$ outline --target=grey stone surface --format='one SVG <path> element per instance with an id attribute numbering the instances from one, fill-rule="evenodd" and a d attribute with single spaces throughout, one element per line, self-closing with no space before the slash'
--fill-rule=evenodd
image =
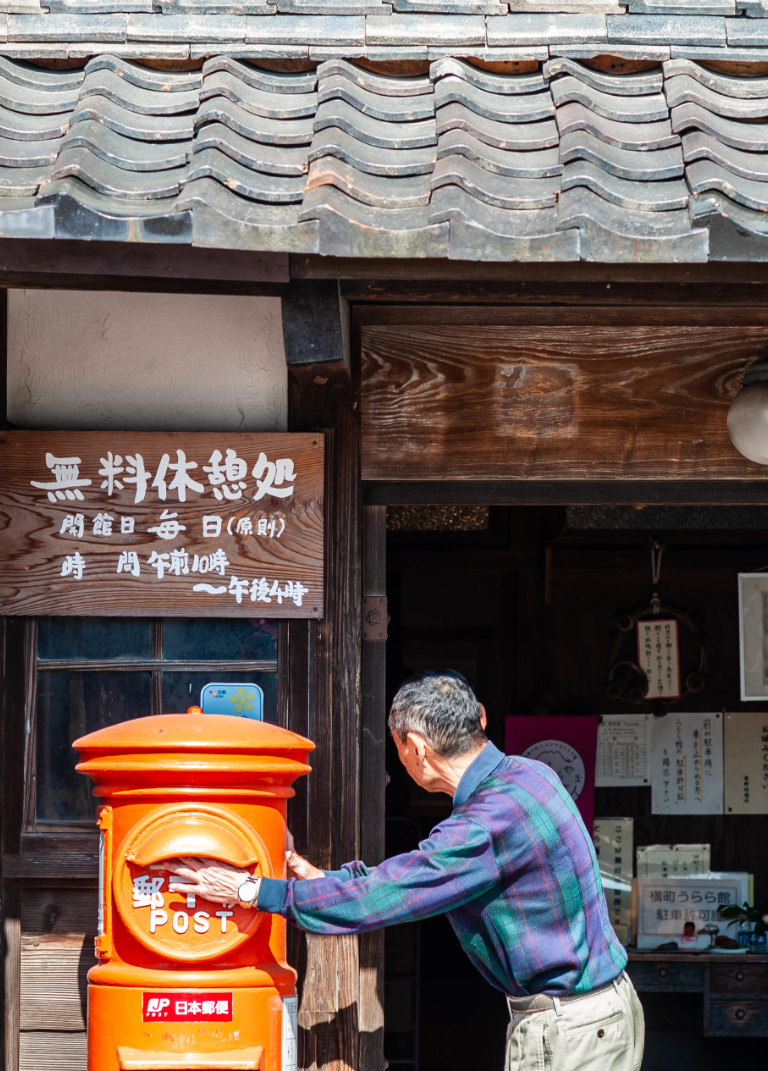
<path id="1" fill-rule="evenodd" d="M 237 104 L 245 110 L 257 115 L 275 119 L 296 119 L 312 117 L 316 111 L 318 98 L 315 92 L 297 94 L 289 93 L 269 92 L 254 88 L 233 74 L 227 71 L 217 71 L 206 75 L 203 86 L 199 93 L 200 102 L 204 102 L 214 97 L 223 97 Z"/>
<path id="2" fill-rule="evenodd" d="M 683 150 L 685 162 L 689 163 L 701 159 L 707 159 L 736 175 L 762 182 L 768 182 L 768 154 L 747 152 L 725 145 L 702 131 L 693 131 L 683 135 Z"/>
<path id="3" fill-rule="evenodd" d="M 527 45 L 519 47 L 454 46 L 427 46 L 427 52 L 429 60 L 438 60 L 446 57 L 463 58 L 470 58 L 489 63 L 527 62 L 528 61 L 545 62 L 549 56 L 549 51 L 546 45 L 537 46 Z"/>
<path id="4" fill-rule="evenodd" d="M 60 139 L 41 141 L 23 141 L 0 136 L 0 168 L 43 168 L 55 163 L 62 143 Z"/>
<path id="5" fill-rule="evenodd" d="M 524 211 L 513 211 L 497 208 L 476 199 L 457 186 L 445 186 L 434 191 L 430 207 L 430 219 L 436 223 L 449 223 L 450 229 L 448 257 L 452 259 L 495 261 L 573 261 L 579 259 L 579 234 L 577 230 L 556 231 L 557 212 L 555 208 Z"/>
<path id="6" fill-rule="evenodd" d="M 344 101 L 362 113 L 387 122 L 408 122 L 428 119 L 434 117 L 435 105 L 433 94 L 398 97 L 371 92 L 361 87 L 342 75 L 323 75 L 319 80 L 318 101 L 322 103 L 335 100 Z"/>
<path id="7" fill-rule="evenodd" d="M 309 162 L 319 160 L 326 156 L 333 156 L 362 172 L 389 177 L 404 177 L 432 173 L 436 158 L 436 151 L 434 145 L 412 149 L 392 149 L 369 145 L 338 128 L 330 127 L 318 132 L 314 137 L 309 154 Z"/>
<path id="8" fill-rule="evenodd" d="M 720 17 L 710 16 L 675 15 L 627 15 L 620 16 L 606 16 L 608 41 L 620 43 L 641 43 L 670 45 L 674 44 L 697 45 L 726 45 L 726 20 Z"/>
<path id="9" fill-rule="evenodd" d="M 103 96 L 89 96 L 80 99 L 69 121 L 72 125 L 87 120 L 94 120 L 123 136 L 140 140 L 155 141 L 187 140 L 193 138 L 193 118 L 191 114 L 170 116 L 146 115 L 132 111 L 119 105 Z"/>
<path id="10" fill-rule="evenodd" d="M 449 130 L 461 130 L 471 134 L 486 145 L 517 151 L 526 151 L 547 148 L 558 144 L 558 128 L 553 120 L 528 123 L 506 123 L 490 119 L 480 115 L 460 103 L 452 103 L 438 109 L 436 117 L 436 129 L 441 136 Z"/>
<path id="11" fill-rule="evenodd" d="M 14 198 L 8 197 L 3 199 L 0 209 L 0 238 L 19 238 L 52 239 L 55 235 L 53 210 L 48 206 L 35 206 L 34 198 Z"/>
<path id="12" fill-rule="evenodd" d="M 555 206 L 560 188 L 560 177 L 532 179 L 521 178 L 511 182 L 504 176 L 499 175 L 477 165 L 464 156 L 452 155 L 438 160 L 431 180 L 433 189 L 448 185 L 455 185 L 483 201 L 500 208 L 529 210 Z"/>
<path id="13" fill-rule="evenodd" d="M 318 108 L 314 123 L 315 132 L 331 127 L 336 127 L 357 138 L 371 145 L 394 149 L 405 148 L 415 148 L 436 144 L 437 137 L 434 119 L 406 123 L 386 122 L 363 114 L 344 101 L 334 100 L 321 103 Z"/>
<path id="14" fill-rule="evenodd" d="M 83 81 L 85 74 L 83 70 L 61 71 L 49 71 L 44 68 L 19 65 L 0 56 L 0 75 L 8 82 L 34 90 L 49 91 L 56 93 L 64 93 L 68 91 L 77 90 Z"/>
<path id="15" fill-rule="evenodd" d="M 196 154 L 214 148 L 244 167 L 267 174 L 288 177 L 299 177 L 307 173 L 308 167 L 308 156 L 306 146 L 294 147 L 258 143 L 246 138 L 220 123 L 207 123 L 199 129 L 194 140 L 193 153 Z"/>
<path id="16" fill-rule="evenodd" d="M 67 59 L 88 59 L 100 56 L 108 56 L 139 60 L 143 62 L 150 60 L 177 61 L 187 61 L 190 57 L 190 50 L 188 45 L 176 44 L 162 44 L 156 43 L 140 45 L 134 43 L 130 44 L 107 44 L 87 41 L 80 43 L 71 43 L 66 46 Z"/>
<path id="17" fill-rule="evenodd" d="M 768 62 L 768 48 L 763 49 L 755 48 L 735 48 L 726 46 L 726 48 L 713 48 L 702 46 L 687 46 L 673 45 L 670 49 L 671 58 L 687 58 L 706 62 L 714 60 L 719 62 L 740 63 Z"/>
<path id="18" fill-rule="evenodd" d="M 396 210 L 376 208 L 356 201 L 338 189 L 327 186 L 308 191 L 299 216 L 300 220 L 315 220 L 319 223 L 318 242 L 326 255 L 343 256 L 399 258 L 412 256 L 412 250 L 418 247 L 420 257 L 446 258 L 448 250 L 448 224 L 430 224 L 428 207 Z"/>
<path id="19" fill-rule="evenodd" d="M 554 14 L 558 15 L 567 14 L 591 14 L 622 13 L 626 12 L 626 7 L 615 0 L 576 0 L 572 2 L 565 0 L 509 0 L 509 13 Z"/>
<path id="20" fill-rule="evenodd" d="M 512 14 L 490 20 L 487 25 L 487 39 L 489 45 L 503 46 L 532 44 L 537 45 L 554 41 L 564 45 L 581 43 L 604 42 L 607 38 L 606 16 L 599 14 L 569 14 L 557 15 L 535 14 Z"/>
<path id="21" fill-rule="evenodd" d="M 153 11 L 153 5 L 152 0 L 46 0 L 46 6 L 51 14 L 99 15 L 99 14 L 139 12 L 149 13 Z"/>
<path id="22" fill-rule="evenodd" d="M 377 208 L 395 210 L 427 206 L 430 198 L 430 173 L 394 178 L 360 171 L 336 157 L 325 156 L 311 163 L 307 181 L 307 191 L 327 186 L 332 186 L 342 191 L 352 199 Z"/>
<path id="23" fill-rule="evenodd" d="M 574 131 L 563 136 L 560 145 L 560 160 L 564 163 L 580 160 L 585 160 L 618 177 L 636 181 L 654 181 L 682 177 L 684 170 L 683 154 L 680 146 L 657 150 L 646 151 L 628 150 L 605 142 L 585 131 Z"/>
<path id="24" fill-rule="evenodd" d="M 226 55 L 221 55 L 206 61 L 203 66 L 199 84 L 202 84 L 202 79 L 217 73 L 224 72 L 253 88 L 261 91 L 293 95 L 311 93 L 317 88 L 317 75 L 315 71 L 288 73 L 267 70 L 243 63 Z"/>
<path id="25" fill-rule="evenodd" d="M 6 0 L 0 4 L 0 13 L 7 14 L 15 13 L 24 14 L 43 14 L 47 9 L 47 5 L 43 6 L 40 0 Z"/>
<path id="26" fill-rule="evenodd" d="M 202 75 L 201 71 L 181 72 L 170 72 L 155 70 L 144 65 L 134 63 L 113 55 L 104 55 L 91 60 L 85 65 L 85 70 L 71 73 L 79 75 L 78 81 L 72 80 L 76 86 L 82 85 L 85 75 L 92 76 L 97 72 L 107 71 L 133 85 L 142 89 L 168 93 L 189 93 L 200 89 L 202 82 Z"/>
<path id="27" fill-rule="evenodd" d="M 392 61 L 400 62 L 414 60 L 420 61 L 428 59 L 428 49 L 426 45 L 412 46 L 384 47 L 375 47 L 365 46 L 355 52 L 368 61 L 378 63 Z M 338 59 L 348 59 L 352 57 L 350 51 L 346 50 L 343 55 L 335 54 L 332 58 L 328 49 L 325 53 L 321 48 L 312 48 L 311 53 L 318 58 L 327 59 L 331 58 Z"/>
<path id="28" fill-rule="evenodd" d="M 139 14 L 128 16 L 127 33 L 127 41 L 138 41 L 178 42 L 185 43 L 215 40 L 236 42 L 245 40 L 246 26 L 247 20 L 245 16 L 223 15 L 176 15 L 154 14 L 148 15 Z"/>
<path id="29" fill-rule="evenodd" d="M 722 195 L 709 194 L 695 199 L 691 207 L 691 215 L 694 222 L 705 224 L 709 230 L 709 259 L 717 261 L 768 261 L 768 221 L 764 213 L 755 211 L 739 205 Z"/>
<path id="30" fill-rule="evenodd" d="M 653 122 L 665 119 L 668 115 L 667 101 L 662 93 L 657 93 L 640 96 L 621 96 L 603 92 L 572 76 L 565 76 L 553 80 L 550 87 L 553 99 L 557 106 L 577 102 L 596 114 L 619 122 Z"/>
<path id="31" fill-rule="evenodd" d="M 686 166 L 686 178 L 693 194 L 698 195 L 711 191 L 722 193 L 732 201 L 759 212 L 768 213 L 768 182 L 755 181 L 736 174 L 709 160 L 698 160 Z"/>
<path id="32" fill-rule="evenodd" d="M 556 112 L 556 123 L 561 136 L 571 131 L 584 130 L 605 142 L 626 149 L 641 151 L 646 150 L 667 148 L 680 143 L 679 135 L 674 133 L 669 119 L 651 123 L 633 123 L 616 121 L 599 115 L 578 102 L 572 102 L 558 108 Z"/>
<path id="33" fill-rule="evenodd" d="M 140 141 L 120 135 L 94 120 L 86 120 L 73 126 L 61 141 L 55 144 L 62 149 L 86 149 L 111 165 L 125 170 L 154 172 L 183 167 L 191 156 L 192 140 L 181 142 L 156 142 Z"/>
<path id="34" fill-rule="evenodd" d="M 464 156 L 475 164 L 497 174 L 517 178 L 544 178 L 558 175 L 563 171 L 557 147 L 531 151 L 517 151 L 500 149 L 480 141 L 472 135 L 461 130 L 450 130 L 439 138 L 437 156 L 441 158 L 453 155 Z"/>
<path id="35" fill-rule="evenodd" d="M 203 178 L 187 183 L 177 201 L 178 208 L 187 210 L 192 218 L 191 232 L 193 245 L 206 248 L 228 248 L 244 250 L 270 250 L 296 253 L 319 253 L 317 222 L 299 223 L 297 206 L 252 203 L 229 191 L 214 179 Z"/>
<path id="36" fill-rule="evenodd" d="M 243 137 L 265 145 L 275 145 L 292 146 L 309 145 L 312 140 L 313 122 L 311 118 L 295 120 L 277 120 L 254 115 L 223 97 L 215 97 L 203 103 L 194 119 L 195 130 L 204 129 L 205 124 L 219 123 Z"/>
<path id="37" fill-rule="evenodd" d="M 426 77 L 400 77 L 380 75 L 346 61 L 331 60 L 322 64 L 317 71 L 317 76 L 323 79 L 341 77 L 368 92 L 391 97 L 412 97 L 433 95 L 434 89 L 432 82 Z"/>
<path id="38" fill-rule="evenodd" d="M 309 59 L 309 48 L 305 45 L 270 45 L 222 44 L 215 41 L 189 45 L 191 59 L 207 59 L 222 55 L 238 59 L 260 61 L 264 60 Z"/>
<path id="39" fill-rule="evenodd" d="M 185 167 L 153 172 L 132 171 L 113 165 L 85 148 L 65 148 L 59 155 L 57 162 L 51 170 L 51 179 L 75 177 L 95 191 L 111 198 L 123 199 L 152 200 L 170 198 L 179 193 L 185 174 Z"/>
<path id="40" fill-rule="evenodd" d="M 725 19 L 728 46 L 768 47 L 768 22 L 758 18 L 742 18 Z"/>
<path id="41" fill-rule="evenodd" d="M 736 0 L 629 0 L 628 13 L 633 14 L 656 14 L 736 16 Z"/>
<path id="42" fill-rule="evenodd" d="M 9 41 L 28 42 L 67 42 L 80 41 L 121 42 L 126 40 L 127 23 L 129 16 L 122 14 L 80 16 L 68 14 L 29 15 L 23 14 L 9 15 L 7 32 Z M 148 17 L 140 15 L 136 18 Z"/>
<path id="43" fill-rule="evenodd" d="M 395 12 L 402 13 L 476 14 L 497 16 L 506 14 L 508 10 L 508 3 L 500 3 L 495 0 L 393 0 L 393 8 Z"/>
<path id="44" fill-rule="evenodd" d="M 33 114 L 23 113 L 4 107 L 0 104 L 0 136 L 14 140 L 35 142 L 49 140 L 63 136 L 69 126 L 70 116 L 66 111 L 56 114 Z"/>
<path id="45" fill-rule="evenodd" d="M 549 90 L 544 92 L 511 96 L 488 93 L 461 79 L 453 76 L 449 76 L 438 81 L 435 87 L 435 105 L 439 108 L 452 103 L 460 103 L 477 114 L 496 121 L 520 123 L 545 119 L 553 116 L 555 109 Z"/>
<path id="46" fill-rule="evenodd" d="M 690 102 L 694 103 L 716 114 L 731 118 L 744 119 L 760 119 L 768 116 L 768 95 L 761 98 L 753 97 L 741 99 L 715 92 L 687 75 L 681 75 L 667 80 L 665 84 L 665 91 L 670 107 Z"/>
<path id="47" fill-rule="evenodd" d="M 249 43 L 270 44 L 334 45 L 353 46 L 364 45 L 366 41 L 366 19 L 362 16 L 319 16 L 281 15 L 272 16 L 249 16 L 246 21 L 245 41 Z M 215 34 L 208 38 L 215 41 Z"/>
<path id="48" fill-rule="evenodd" d="M 610 55 L 620 58 L 634 60 L 644 60 L 660 62 L 670 57 L 670 46 L 650 44 L 637 45 L 623 44 L 616 44 L 612 42 L 610 48 Z M 576 59 L 590 59 L 594 57 L 597 51 L 594 46 L 575 46 L 554 42 L 549 45 L 549 56 L 554 57 L 568 57 Z"/>
<path id="49" fill-rule="evenodd" d="M 486 24 L 483 15 L 444 15 L 394 14 L 390 16 L 367 16 L 365 22 L 365 43 L 372 46 L 424 44 L 429 45 L 486 45 Z M 491 18 L 491 25 L 503 20 Z"/>
<path id="50" fill-rule="evenodd" d="M 277 9 L 275 5 L 264 0 L 155 0 L 155 11 L 159 5 L 164 15 L 187 15 L 191 14 L 208 15 L 231 15 L 242 16 L 250 14 L 272 15 L 276 13 Z"/>
<path id="51" fill-rule="evenodd" d="M 692 229 L 687 210 L 664 212 L 638 212 L 617 207 L 584 187 L 563 191 L 558 203 L 558 229 L 578 227 L 580 231 L 580 254 L 582 260 L 611 263 L 635 262 L 680 263 L 691 263 L 707 261 L 708 233 L 706 228 Z"/>
<path id="52" fill-rule="evenodd" d="M 761 123 L 747 123 L 736 121 L 718 116 L 694 103 L 686 103 L 671 110 L 672 129 L 679 133 L 689 130 L 700 130 L 712 136 L 722 143 L 747 152 L 768 152 L 768 126 Z"/>
<path id="53" fill-rule="evenodd" d="M 392 5 L 381 0 L 276 0 L 277 8 L 280 13 L 303 15 L 351 15 L 364 16 L 369 14 L 374 15 L 389 15 L 392 11 Z"/>
<path id="54" fill-rule="evenodd" d="M 120 106 L 129 110 L 146 115 L 172 115 L 194 112 L 198 106 L 198 90 L 183 89 L 177 92 L 170 92 L 159 89 L 146 89 L 108 69 L 99 69 L 89 71 L 80 90 L 80 97 L 93 96 L 103 96 Z M 74 107 L 75 101 L 69 106 Z"/>
<path id="55" fill-rule="evenodd" d="M 587 160 L 577 160 L 564 165 L 562 177 L 562 191 L 578 187 L 585 187 L 606 200 L 625 209 L 650 212 L 667 212 L 684 208 L 688 205 L 689 192 L 684 180 L 654 181 L 635 181 L 618 177 Z"/>
<path id="56" fill-rule="evenodd" d="M 503 96 L 537 93 L 548 90 L 547 81 L 541 73 L 500 75 L 482 69 L 460 59 L 452 57 L 438 60 L 430 65 L 430 78 L 436 82 L 444 78 L 457 78 L 465 81 L 478 91 Z"/>
<path id="57" fill-rule="evenodd" d="M 9 43 L 1 42 L 0 47 L 0 56 L 15 60 L 29 60 L 38 61 L 42 59 L 53 60 L 67 59 L 70 51 L 73 46 L 65 44 L 52 44 L 46 43 L 33 45 L 29 44 Z M 5 26 L 4 17 L 0 22 Z M 121 46 L 114 44 L 113 49 Z"/>
<path id="58" fill-rule="evenodd" d="M 636 74 L 620 75 L 607 74 L 586 66 L 571 58 L 565 57 L 551 58 L 543 67 L 543 74 L 546 79 L 553 79 L 559 76 L 573 76 L 592 88 L 602 92 L 622 96 L 634 96 L 661 93 L 663 85 L 663 75 L 661 71 L 653 71 Z"/>
<path id="59" fill-rule="evenodd" d="M 716 93 L 742 100 L 768 97 L 768 78 L 752 77 L 731 77 L 713 72 L 689 59 L 675 58 L 663 63 L 664 76 L 667 84 L 678 76 L 685 76 L 690 78 Z"/>
<path id="60" fill-rule="evenodd" d="M 0 73 L 0 105 L 11 110 L 30 115 L 49 115 L 71 112 L 78 100 L 78 90 L 74 89 L 60 91 L 50 88 L 41 88 L 33 89 L 10 80 Z"/>
<path id="61" fill-rule="evenodd" d="M 304 176 L 300 177 L 268 174 L 244 166 L 234 160 L 230 155 L 226 155 L 214 148 L 208 148 L 194 154 L 190 162 L 186 182 L 202 178 L 212 178 L 241 196 L 251 200 L 274 204 L 300 204 L 303 198 L 305 182 Z"/>

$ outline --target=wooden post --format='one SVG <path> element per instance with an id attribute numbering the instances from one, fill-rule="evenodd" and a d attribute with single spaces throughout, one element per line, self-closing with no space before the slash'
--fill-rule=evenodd
<path id="1" fill-rule="evenodd" d="M 318 746 L 312 758 L 313 772 L 291 805 L 289 819 L 298 849 L 320 867 L 334 867 L 360 856 L 360 641 L 361 619 L 361 493 L 358 428 L 355 391 L 349 379 L 314 381 L 314 377 L 289 375 L 289 428 L 326 431 L 326 616 L 321 622 L 289 622 L 282 631 L 288 669 L 281 679 L 281 710 L 288 727 L 309 736 Z M 292 940 L 290 953 L 301 971 L 299 1018 L 299 1066 L 306 1071 L 356 1071 L 359 1067 L 359 987 L 358 938 L 309 936 Z"/>
<path id="2" fill-rule="evenodd" d="M 386 506 L 366 506 L 363 510 L 363 578 L 361 745 L 361 857 L 369 865 L 378 864 L 385 856 L 385 803 L 386 701 L 385 688 L 387 619 L 386 602 Z M 360 1071 L 381 1071 L 384 1065 L 384 930 L 360 936 L 360 994 L 359 1001 Z"/>

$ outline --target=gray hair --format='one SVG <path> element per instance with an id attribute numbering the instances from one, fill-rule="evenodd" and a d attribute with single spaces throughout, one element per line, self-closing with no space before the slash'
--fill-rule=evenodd
<path id="1" fill-rule="evenodd" d="M 454 758 L 465 754 L 484 744 L 486 739 L 480 720 L 481 716 L 480 704 L 463 675 L 453 670 L 428 670 L 412 676 L 401 685 L 394 698 L 389 715 L 389 729 L 403 741 L 409 732 L 418 733 L 437 754 L 445 758 Z"/>

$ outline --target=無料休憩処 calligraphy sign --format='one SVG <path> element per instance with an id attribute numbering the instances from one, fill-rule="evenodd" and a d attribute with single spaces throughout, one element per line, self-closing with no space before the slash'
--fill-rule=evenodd
<path id="1" fill-rule="evenodd" d="M 187 615 L 319 618 L 323 616 L 324 530 L 324 439 L 322 434 L 256 434 L 2 431 L 0 439 L 0 615 Z"/>

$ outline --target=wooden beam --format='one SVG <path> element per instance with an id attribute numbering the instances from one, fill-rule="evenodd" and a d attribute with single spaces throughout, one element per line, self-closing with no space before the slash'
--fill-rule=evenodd
<path id="1" fill-rule="evenodd" d="M 293 282 L 283 293 L 282 302 L 283 333 L 286 362 L 291 372 L 300 380 L 322 386 L 330 382 L 348 382 L 350 378 L 349 315 L 348 303 L 340 296 L 338 280 L 309 280 Z"/>
<path id="2" fill-rule="evenodd" d="M 768 482 L 740 480 L 613 480 L 551 480 L 543 481 L 508 480 L 370 481 L 363 484 L 363 501 L 367 505 L 422 504 L 470 504 L 531 506 L 540 505 L 716 505 L 768 505 Z"/>
<path id="3" fill-rule="evenodd" d="M 203 249 L 185 245 L 125 243 L 69 240 L 1 239 L 0 244 L 0 285 L 18 287 L 75 288 L 108 290 L 118 289 L 158 291 L 158 280 L 164 281 L 161 289 L 230 290 L 233 284 L 249 292 L 276 293 L 289 279 L 287 254 L 233 250 Z"/>
<path id="4" fill-rule="evenodd" d="M 396 323 L 361 327 L 363 478 L 378 481 L 412 481 L 499 480 L 537 483 L 531 502 L 554 501 L 542 485 L 553 481 L 670 481 L 763 482 L 768 494 L 768 468 L 748 461 L 732 446 L 727 429 L 728 406 L 739 390 L 744 370 L 768 345 L 768 327 L 619 325 L 596 318 L 592 324 L 561 324 L 554 315 L 548 324 L 461 323 L 462 310 L 448 310 L 457 316 L 426 324 Z"/>
<path id="5" fill-rule="evenodd" d="M 299 849 L 317 865 L 328 869 L 360 856 L 360 742 L 361 517 L 360 446 L 355 390 L 349 380 L 322 385 L 290 375 L 289 380 L 289 429 L 326 430 L 326 615 L 323 621 L 293 622 L 286 629 L 290 667 L 287 679 L 282 678 L 281 707 L 289 727 L 310 737 L 318 745 L 310 760 L 314 770 L 291 804 L 290 821 Z M 357 937 L 320 937 L 308 935 L 291 945 L 292 962 L 301 968 L 299 1019 L 299 1067 L 313 1071 L 356 1071 L 359 1066 L 359 958 Z"/>

